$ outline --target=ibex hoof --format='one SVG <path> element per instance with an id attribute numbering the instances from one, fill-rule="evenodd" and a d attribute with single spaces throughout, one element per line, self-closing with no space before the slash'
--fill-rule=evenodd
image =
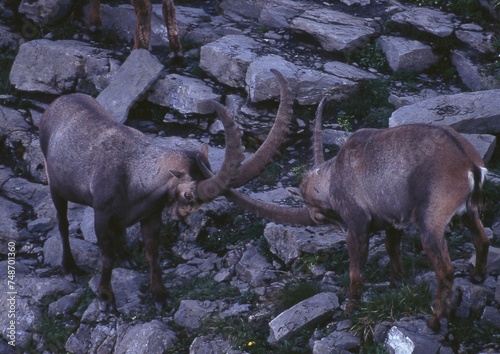
<path id="1" fill-rule="evenodd" d="M 472 283 L 478 284 L 484 282 L 484 281 L 486 277 L 484 274 L 478 274 L 474 271 L 473 270 L 470 274 L 470 279 Z"/>
<path id="2" fill-rule="evenodd" d="M 118 312 L 114 301 L 107 301 L 100 299 L 98 301 L 98 306 L 100 311 L 106 313 L 116 313 Z"/>
<path id="3" fill-rule="evenodd" d="M 112 291 L 104 287 L 99 289 L 98 303 L 99 309 L 102 312 L 111 312 L 109 313 L 117 312 L 116 304 L 114 295 Z"/>
<path id="4" fill-rule="evenodd" d="M 63 266 L 65 278 L 72 282 L 77 283 L 79 282 L 80 277 L 86 274 L 86 272 L 79 268 L 79 267 L 75 265 L 70 267 L 65 267 Z"/>
<path id="5" fill-rule="evenodd" d="M 440 323 L 438 318 L 434 316 L 432 316 L 428 321 L 427 323 L 429 328 L 432 330 L 436 333 L 438 333 L 440 329 Z"/>

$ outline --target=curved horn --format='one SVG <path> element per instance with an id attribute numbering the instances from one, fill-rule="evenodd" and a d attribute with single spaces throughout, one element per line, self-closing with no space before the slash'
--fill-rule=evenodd
<path id="1" fill-rule="evenodd" d="M 317 109 L 315 117 L 315 123 L 312 141 L 313 149 L 314 162 L 314 166 L 317 166 L 321 164 L 325 161 L 324 156 L 323 146 L 322 139 L 322 116 L 324 108 L 326 101 L 326 96 L 320 102 Z"/>
<path id="2" fill-rule="evenodd" d="M 225 197 L 243 209 L 253 213 L 262 218 L 278 223 L 283 224 L 300 225 L 304 226 L 313 225 L 318 225 L 311 216 L 308 208 L 306 207 L 299 208 L 278 206 L 279 205 L 270 204 L 257 200 L 251 198 L 245 195 L 232 188 L 225 191 Z M 198 156 L 198 164 L 204 175 L 208 178 L 214 175 L 212 172 Z"/>
<path id="3" fill-rule="evenodd" d="M 270 69 L 276 77 L 280 86 L 280 103 L 274 124 L 268 136 L 264 142 L 254 154 L 243 163 L 239 174 L 231 186 L 235 188 L 242 186 L 252 179 L 258 176 L 262 171 L 271 161 L 278 151 L 279 147 L 285 142 L 289 131 L 289 125 L 293 115 L 291 93 L 289 85 L 285 77 L 277 69 Z"/>
<path id="4" fill-rule="evenodd" d="M 306 207 L 297 208 L 293 207 L 286 207 L 267 203 L 253 199 L 233 189 L 229 189 L 225 194 L 228 199 L 240 207 L 257 215 L 257 216 L 267 220 L 282 224 L 299 225 L 308 226 L 317 224 L 311 216 L 308 208 Z"/>
<path id="5" fill-rule="evenodd" d="M 221 122 L 224 126 L 226 147 L 224 160 L 220 169 L 216 174 L 211 176 L 207 179 L 199 182 L 197 186 L 197 193 L 199 198 L 203 201 L 208 201 L 213 199 L 219 195 L 229 187 L 239 173 L 241 163 L 244 159 L 243 150 L 241 139 L 242 134 L 238 127 L 234 122 L 231 115 L 226 108 L 217 102 L 211 101 L 205 102 L 215 109 Z"/>

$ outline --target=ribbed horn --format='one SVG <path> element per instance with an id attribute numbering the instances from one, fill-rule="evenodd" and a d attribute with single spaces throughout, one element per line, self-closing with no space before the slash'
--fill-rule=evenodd
<path id="1" fill-rule="evenodd" d="M 324 154 L 322 139 L 322 116 L 324 108 L 326 101 L 326 96 L 320 102 L 317 108 L 315 116 L 315 122 L 313 136 L 312 140 L 313 148 L 314 166 L 318 166 L 325 161 Z"/>
<path id="2" fill-rule="evenodd" d="M 317 224 L 310 215 L 310 210 L 306 207 L 297 208 L 291 207 L 287 207 L 270 204 L 257 200 L 251 198 L 233 189 L 229 189 L 225 194 L 226 198 L 234 203 L 238 206 L 257 215 L 258 217 L 281 224 L 297 225 L 308 226 Z"/>
<path id="3" fill-rule="evenodd" d="M 274 124 L 266 139 L 256 152 L 242 164 L 240 175 L 235 180 L 231 186 L 235 188 L 240 187 L 259 175 L 263 170 L 272 160 L 277 153 L 280 147 L 286 140 L 289 130 L 289 125 L 293 116 L 293 105 L 291 97 L 291 91 L 288 82 L 281 72 L 275 69 L 270 70 L 277 78 L 280 88 L 280 103 Z"/>
<path id="4" fill-rule="evenodd" d="M 217 102 L 213 101 L 207 101 L 206 103 L 216 110 L 217 114 L 225 129 L 225 142 L 226 144 L 224 160 L 220 169 L 216 174 L 205 180 L 199 182 L 197 188 L 198 198 L 203 201 L 208 201 L 213 199 L 218 196 L 230 186 L 238 175 L 240 171 L 241 163 L 244 159 L 243 148 L 241 140 L 242 133 L 234 122 L 231 115 L 224 106 Z"/>

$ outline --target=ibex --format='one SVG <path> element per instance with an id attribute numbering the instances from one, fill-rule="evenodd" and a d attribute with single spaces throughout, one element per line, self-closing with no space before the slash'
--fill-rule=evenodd
<path id="1" fill-rule="evenodd" d="M 320 131 L 324 99 L 318 108 L 313 139 L 315 168 L 305 176 L 300 186 L 300 192 L 306 205 L 301 208 L 290 208 L 267 204 L 250 198 L 234 190 L 228 191 L 228 197 L 239 206 L 252 211 L 262 217 L 280 223 L 311 225 L 324 222 L 340 224 L 347 230 L 346 238 L 349 256 L 350 292 L 346 313 L 352 311 L 362 294 L 362 270 L 367 260 L 369 243 L 369 232 L 386 227 L 386 249 L 390 257 L 391 275 L 391 286 L 402 280 L 403 272 L 400 245 L 403 227 L 411 223 L 419 228 L 423 248 L 436 273 L 438 285 L 434 301 L 433 314 L 427 323 L 436 332 L 440 327 L 440 318 L 448 316 L 452 309 L 451 300 L 454 270 L 450 258 L 445 237 L 445 228 L 455 214 L 461 215 L 464 223 L 471 232 L 476 251 L 476 264 L 470 278 L 475 282 L 482 282 L 486 275 L 489 242 L 478 214 L 482 186 L 486 171 L 481 157 L 467 140 L 450 127 L 418 124 L 406 125 L 385 129 L 363 129 L 354 133 L 333 159 L 324 162 Z"/>
<path id="2" fill-rule="evenodd" d="M 183 218 L 200 206 L 225 192 L 231 186 L 241 186 L 260 173 L 266 164 L 271 160 L 286 137 L 292 114 L 292 104 L 290 90 L 286 80 L 278 71 L 272 70 L 279 82 L 281 99 L 274 126 L 260 149 L 242 165 L 244 157 L 240 131 L 227 110 L 219 104 L 211 102 L 224 126 L 226 143 L 225 159 L 216 175 L 206 179 L 199 166 L 208 165 L 207 146 L 203 145 L 200 151 L 176 150 L 159 145 L 149 137 L 134 129 L 115 122 L 108 112 L 89 96 L 81 94 L 70 94 L 56 99 L 45 111 L 40 123 L 40 140 L 51 194 L 57 213 L 58 225 L 63 247 L 62 270 L 73 275 L 81 273 L 70 250 L 67 214 L 68 201 L 91 206 L 95 213 L 95 230 L 102 253 L 102 274 L 99 285 L 98 294 L 102 311 L 114 307 L 114 298 L 110 281 L 120 237 L 128 226 L 140 222 L 141 232 L 150 269 L 152 295 L 157 306 L 163 307 L 167 294 L 162 279 L 159 261 L 158 240 L 164 209 L 171 220 Z"/>
<path id="3" fill-rule="evenodd" d="M 150 37 L 151 31 L 151 23 L 152 5 L 151 0 L 131 0 L 136 14 L 136 29 L 133 49 L 139 48 L 149 50 Z M 162 0 L 162 10 L 166 26 L 168 31 L 169 45 L 172 52 L 177 58 L 182 58 L 183 54 L 182 46 L 180 42 L 176 16 L 176 12 L 173 0 Z M 91 31 L 96 31 L 102 24 L 100 13 L 100 0 L 89 0 L 89 15 L 88 26 Z"/>

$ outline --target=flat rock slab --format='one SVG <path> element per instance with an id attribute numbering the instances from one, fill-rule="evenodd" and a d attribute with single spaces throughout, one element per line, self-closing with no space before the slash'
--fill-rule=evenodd
<path id="1" fill-rule="evenodd" d="M 18 91 L 39 92 L 54 94 L 62 94 L 90 87 L 94 90 L 100 91 L 108 85 L 118 66 L 118 62 L 111 58 L 111 51 L 95 48 L 86 43 L 73 40 L 50 41 L 45 39 L 28 41 L 21 45 L 10 72 L 10 81 Z"/>
<path id="2" fill-rule="evenodd" d="M 439 56 L 434 54 L 431 47 L 418 41 L 399 37 L 389 36 L 382 36 L 376 40 L 382 50 L 385 54 L 390 68 L 394 71 L 401 71 L 420 72 L 427 69 L 439 60 Z"/>
<path id="3" fill-rule="evenodd" d="M 336 294 L 329 292 L 321 293 L 300 302 L 289 309 L 283 312 L 269 323 L 270 329 L 270 335 L 268 339 L 268 343 L 275 343 L 292 335 L 306 326 L 312 324 L 333 311 L 339 307 L 339 302 Z"/>
<path id="4" fill-rule="evenodd" d="M 291 28 L 298 32 L 308 33 L 319 41 L 323 49 L 327 51 L 348 52 L 361 47 L 367 43 L 371 37 L 375 35 L 378 31 L 375 24 L 371 20 L 349 15 L 338 11 L 319 9 L 314 9 L 306 11 L 292 21 Z"/>
<path id="5" fill-rule="evenodd" d="M 497 76 L 487 72 L 482 66 L 476 64 L 468 52 L 460 50 L 454 50 L 451 54 L 451 60 L 457 71 L 463 84 L 472 91 L 478 91 L 496 89 L 500 88 L 500 81 Z"/>
<path id="6" fill-rule="evenodd" d="M 222 96 L 214 93 L 213 89 L 202 80 L 174 74 L 169 74 L 163 79 L 159 79 L 153 86 L 148 96 L 148 100 L 156 104 L 172 108 L 182 114 L 189 114 L 193 113 L 200 114 L 209 114 L 214 112 L 214 109 L 203 103 L 209 100 L 220 102 Z"/>
<path id="7" fill-rule="evenodd" d="M 127 329 L 116 346 L 115 353 L 118 354 L 134 353 L 141 354 L 146 354 L 163 353 L 169 349 L 172 349 L 177 341 L 177 338 L 174 331 L 166 324 L 158 320 L 154 320 L 150 322 L 135 324 Z"/>
<path id="8" fill-rule="evenodd" d="M 500 132 L 500 89 L 493 90 L 462 93 L 451 95 L 443 95 L 410 105 L 402 107 L 393 112 L 389 120 L 389 127 L 412 123 L 421 123 L 441 125 L 449 125 L 463 133 L 482 134 L 486 133 L 495 134 Z"/>
<path id="9" fill-rule="evenodd" d="M 322 226 L 307 228 L 280 225 L 273 223 L 268 223 L 264 231 L 264 235 L 269 244 L 271 252 L 277 256 L 287 264 L 289 264 L 304 252 L 314 254 L 320 251 L 330 249 L 339 243 L 345 241 L 345 234 L 335 230 L 330 226 Z"/>
<path id="10" fill-rule="evenodd" d="M 113 80 L 98 96 L 96 100 L 114 117 L 117 122 L 123 123 L 127 118 L 128 113 L 133 104 L 145 93 L 158 78 L 164 67 L 153 55 L 146 50 L 142 49 L 137 49 L 132 52 L 120 68 Z"/>
<path id="11" fill-rule="evenodd" d="M 274 68 L 278 70 L 286 77 L 292 92 L 292 97 L 300 105 L 313 105 L 318 103 L 323 97 L 327 96 L 331 99 L 341 101 L 347 98 L 358 89 L 359 83 L 342 76 L 347 74 L 340 74 L 341 76 L 325 73 L 296 65 L 276 55 L 267 55 L 259 58 L 250 64 L 246 73 L 246 83 L 248 92 L 252 102 L 259 102 L 279 97 L 279 86 L 275 77 L 269 69 Z M 351 76 L 355 73 L 351 70 Z"/>
<path id="12" fill-rule="evenodd" d="M 245 87 L 245 75 L 249 65 L 258 58 L 256 52 L 262 45 L 250 37 L 242 35 L 229 35 L 206 45 L 201 48 L 200 57 L 200 67 L 219 82 L 232 87 L 241 88 Z"/>
<path id="13" fill-rule="evenodd" d="M 444 38 L 450 36 L 453 32 L 455 28 L 454 21 L 455 17 L 453 15 L 433 9 L 420 7 L 414 7 L 393 15 L 391 20 L 399 24 L 412 26 L 422 31 Z"/>

